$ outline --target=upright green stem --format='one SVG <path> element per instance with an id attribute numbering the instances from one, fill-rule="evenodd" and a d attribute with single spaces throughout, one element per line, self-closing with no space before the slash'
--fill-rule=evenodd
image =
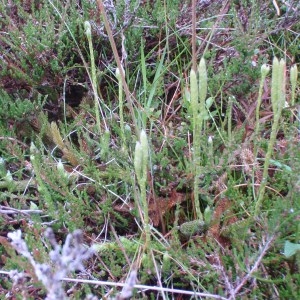
<path id="1" fill-rule="evenodd" d="M 38 192 L 44 196 L 44 200 L 50 213 L 53 214 L 53 213 L 58 214 L 58 212 L 56 208 L 55 207 L 54 202 L 52 198 L 52 196 L 47 186 L 47 185 L 42 177 L 41 172 L 41 165 L 40 154 L 38 150 L 33 143 L 31 143 L 30 150 L 30 159 L 35 175 L 37 184 L 38 184 Z"/>
<path id="2" fill-rule="evenodd" d="M 208 117 L 208 112 L 207 112 L 205 103 L 207 95 L 207 73 L 205 59 L 202 57 L 199 64 L 198 68 L 199 80 L 199 97 L 200 113 L 201 121 L 202 121 Z"/>
<path id="3" fill-rule="evenodd" d="M 201 137 L 203 126 L 204 121 L 208 114 L 205 106 L 205 102 L 207 93 L 207 73 L 206 69 L 205 60 L 202 58 L 198 67 L 198 80 L 197 75 L 193 68 L 192 69 L 190 75 L 191 102 L 191 107 L 193 115 L 193 148 L 194 188 L 194 204 L 196 212 L 197 219 L 203 220 L 203 216 L 201 210 L 199 200 L 199 178 L 201 174 Z"/>
<path id="4" fill-rule="evenodd" d="M 296 87 L 297 83 L 298 73 L 297 65 L 293 65 L 291 68 L 290 73 L 291 90 L 291 106 L 294 106 L 295 104 L 295 95 Z"/>
<path id="5" fill-rule="evenodd" d="M 91 27 L 90 23 L 87 21 L 83 23 L 86 31 L 86 35 L 88 40 L 90 53 L 91 69 L 92 85 L 94 97 L 95 112 L 96 116 L 96 120 L 99 132 L 100 134 L 101 132 L 100 112 L 100 106 L 97 88 L 97 80 L 95 62 L 93 50 L 92 38 L 91 31 Z"/>
<path id="6" fill-rule="evenodd" d="M 291 91 L 291 104 L 289 104 L 293 107 L 295 104 L 296 86 L 297 85 L 298 73 L 297 65 L 293 65 L 291 68 L 290 73 Z M 299 103 L 296 110 L 298 114 L 296 124 L 296 125 L 299 131 L 300 129 L 300 108 Z M 293 121 L 293 116 L 291 116 L 291 120 Z"/>
<path id="7" fill-rule="evenodd" d="M 284 106 L 285 100 L 285 82 L 286 84 L 285 75 L 285 62 L 282 58 L 279 62 L 276 56 L 273 61 L 272 80 L 271 94 L 271 98 L 273 110 L 273 123 L 267 152 L 265 158 L 262 180 L 259 191 L 258 196 L 257 202 L 256 202 L 254 215 L 258 216 L 264 198 L 266 185 L 267 185 L 268 171 L 273 150 L 279 126 L 279 122 L 281 115 L 282 110 Z"/>
<path id="8" fill-rule="evenodd" d="M 264 84 L 266 77 L 270 70 L 270 67 L 265 64 L 261 67 L 261 77 L 259 90 L 256 107 L 256 120 L 255 135 L 255 139 L 257 139 L 259 134 L 259 130 L 260 126 L 259 123 L 260 115 L 259 117 L 260 108 L 262 100 L 262 96 Z M 255 143 L 254 155 L 257 156 L 257 146 Z"/>
<path id="9" fill-rule="evenodd" d="M 116 72 L 116 77 L 118 81 L 119 89 L 119 113 L 120 123 L 121 137 L 122 143 L 122 147 L 126 152 L 127 146 L 126 148 L 125 133 L 124 123 L 123 106 L 124 103 L 123 98 L 123 91 L 122 80 L 120 72 L 120 71 L 117 67 Z"/>
<path id="10" fill-rule="evenodd" d="M 228 117 L 228 138 L 229 144 L 231 147 L 232 141 L 232 117 L 233 101 L 234 97 L 232 96 L 229 97 L 228 106 L 228 115 L 227 113 Z"/>
<path id="11" fill-rule="evenodd" d="M 198 174 L 200 170 L 200 154 L 199 156 L 200 148 L 200 142 L 199 117 L 198 94 L 198 88 L 197 77 L 196 73 L 192 68 L 190 75 L 190 79 L 191 101 L 191 106 L 193 114 L 193 166 L 194 172 L 193 170 L 194 176 L 194 204 L 197 218 L 203 219 L 200 207 L 199 200 L 199 178 Z"/>
<path id="12" fill-rule="evenodd" d="M 151 235 L 149 224 L 149 218 L 147 198 L 146 191 L 147 182 L 148 160 L 148 154 L 149 148 L 146 134 L 144 130 L 142 130 L 140 136 L 140 141 L 137 141 L 135 151 L 134 163 L 135 171 L 137 179 L 140 189 L 140 199 L 143 212 L 144 227 L 146 238 L 146 247 L 150 241 L 150 233 Z"/>

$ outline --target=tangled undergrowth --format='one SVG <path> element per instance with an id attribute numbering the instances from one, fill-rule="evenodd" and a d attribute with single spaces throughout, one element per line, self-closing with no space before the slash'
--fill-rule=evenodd
<path id="1" fill-rule="evenodd" d="M 8 299 L 123 299 L 131 297 L 135 299 L 279 299 L 297 299 L 299 295 L 300 241 L 300 167 L 299 134 L 300 126 L 298 66 L 299 62 L 300 4 L 296 1 L 180 1 L 176 0 L 154 1 L 71 1 L 5 1 L 0 4 L 0 108 L 0 255 L 0 295 Z"/>

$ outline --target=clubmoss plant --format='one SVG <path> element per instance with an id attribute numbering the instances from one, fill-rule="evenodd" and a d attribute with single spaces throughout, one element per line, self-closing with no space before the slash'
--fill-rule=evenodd
<path id="1" fill-rule="evenodd" d="M 193 122 L 193 151 L 194 151 L 193 156 L 193 161 L 194 171 L 193 169 L 194 177 L 194 202 L 197 218 L 203 219 L 199 203 L 199 195 L 198 190 L 199 182 L 199 178 L 196 173 L 199 171 L 200 165 L 200 130 L 201 126 L 199 118 L 198 87 L 197 76 L 196 72 L 192 69 L 190 75 L 190 79 L 191 101 L 191 105 L 193 116 L 192 114 Z"/>
<path id="2" fill-rule="evenodd" d="M 291 106 L 294 106 L 295 104 L 296 84 L 297 86 L 298 70 L 297 65 L 293 65 L 291 68 L 290 73 L 291 91 Z"/>
<path id="3" fill-rule="evenodd" d="M 204 122 L 210 118 L 207 108 L 211 103 L 206 106 L 207 86 L 207 72 L 204 58 L 202 56 L 196 73 L 193 67 L 190 73 L 190 104 L 192 115 L 193 141 L 192 173 L 194 178 L 193 183 L 194 206 L 196 215 L 196 219 L 195 220 L 183 223 L 179 228 L 180 232 L 185 236 L 191 236 L 197 233 L 202 233 L 206 230 L 207 226 L 210 222 L 211 216 L 211 211 L 210 207 L 206 207 L 206 212 L 204 216 L 201 211 L 199 195 L 200 178 L 203 168 L 201 160 L 202 153 L 201 138 L 204 128 Z M 208 154 L 209 158 L 213 156 L 213 150 L 211 147 Z M 209 142 L 208 148 L 213 146 L 209 138 Z"/>
<path id="4" fill-rule="evenodd" d="M 208 116 L 207 109 L 206 111 L 205 103 L 207 92 L 207 75 L 206 66 L 204 58 L 201 58 L 197 74 L 192 68 L 190 75 L 191 102 L 192 115 L 193 133 L 193 163 L 194 185 L 194 202 L 196 213 L 197 219 L 203 221 L 203 216 L 200 208 L 199 197 L 199 178 L 201 174 L 201 136 L 203 128 L 204 121 Z M 198 72 L 198 78 L 196 77 Z"/>
<path id="5" fill-rule="evenodd" d="M 4 160 L 1 156 L 0 158 L 0 179 L 5 178 L 5 177 L 7 173 L 7 171 L 6 167 L 5 158 Z"/>
<path id="6" fill-rule="evenodd" d="M 291 68 L 290 73 L 291 91 L 291 97 L 290 106 L 293 108 L 295 104 L 296 89 L 298 76 L 298 70 L 297 65 L 293 65 Z M 297 121 L 296 123 L 299 131 L 300 125 L 299 127 L 300 121 L 300 110 L 299 105 L 296 110 L 297 111 L 297 115 L 296 117 Z M 293 115 L 291 118 L 292 121 L 293 117 Z"/>
<path id="7" fill-rule="evenodd" d="M 147 195 L 146 194 L 147 179 L 149 148 L 148 143 L 147 136 L 144 130 L 142 130 L 140 136 L 140 141 L 136 142 L 134 162 L 134 166 L 137 180 L 140 188 L 140 202 L 142 209 L 142 218 L 144 226 L 145 233 L 146 239 L 146 249 L 149 244 L 150 240 L 149 214 L 148 211 Z"/>
<path id="8" fill-rule="evenodd" d="M 44 180 L 43 179 L 41 171 L 42 167 L 41 158 L 39 151 L 34 144 L 35 143 L 31 143 L 30 151 L 31 155 L 30 154 L 30 159 L 36 179 L 38 186 L 38 190 L 44 197 L 47 208 L 48 207 L 49 211 L 53 213 L 57 211 L 56 210 L 54 202 L 52 198 L 51 192 L 49 190 Z"/>
<path id="9" fill-rule="evenodd" d="M 256 116 L 255 112 L 261 64 L 267 62 L 271 53 L 287 53 L 287 58 L 299 64 L 298 52 L 289 48 L 291 43 L 296 50 L 298 37 L 289 25 L 291 18 L 268 16 L 271 4 L 267 1 L 253 1 L 251 11 L 245 1 L 153 1 L 74 1 L 30 1 L 16 0 L 10 5 L 0 4 L 0 22 L 3 28 L 0 39 L 4 64 L 17 70 L 25 86 L 14 85 L 8 72 L 3 71 L 1 79 L 9 96 L 0 93 L 0 103 L 4 103 L 0 116 L 0 151 L 5 164 L 0 171 L 0 228 L 0 250 L 4 272 L 11 270 L 29 270 L 25 287 L 30 287 L 25 295 L 18 286 L 10 295 L 12 283 L 1 276 L 3 294 L 17 298 L 42 298 L 41 286 L 28 277 L 34 272 L 28 261 L 13 251 L 4 235 L 14 227 L 26 232 L 26 243 L 36 261 L 54 266 L 49 275 L 55 274 L 56 264 L 49 259 L 43 245 L 51 245 L 39 234 L 49 222 L 61 240 L 76 228 L 84 228 L 84 238 L 100 244 L 97 253 L 84 273 L 73 273 L 68 285 L 70 299 L 83 299 L 91 293 L 101 300 L 119 291 L 128 271 L 138 269 L 141 292 L 136 292 L 133 297 L 170 299 L 177 297 L 218 299 L 271 298 L 295 299 L 299 283 L 297 254 L 289 258 L 282 256 L 284 240 L 299 246 L 297 219 L 299 188 L 299 155 L 295 116 L 283 113 L 280 131 L 270 161 L 269 176 L 259 220 L 252 218 L 263 173 L 256 161 L 268 147 L 270 132 L 262 129 L 273 123 L 267 103 L 262 95 L 268 94 L 270 87 L 265 84 L 259 94 Z M 184 99 L 183 90 L 192 63 L 194 72 L 191 76 L 193 103 Z M 291 74 L 291 104 L 297 104 L 296 69 Z M 278 44 L 269 25 L 285 21 L 285 27 L 277 34 Z M 48 96 L 46 104 L 36 105 L 37 91 Z M 92 36 L 88 40 L 83 23 L 89 21 Z M 32 130 L 24 136 L 20 129 L 25 122 Z M 203 53 L 210 76 L 205 73 L 205 62 L 196 54 Z M 28 152 L 31 140 L 39 150 Z M 190 47 L 191 32 L 194 44 L 191 59 Z M 134 271 L 131 281 L 133 286 L 137 275 Z M 12 38 L 15 42 L 10 45 L 4 41 Z M 287 30 L 293 39 L 285 39 Z M 86 94 L 76 93 L 77 87 Z M 130 296 L 130 292 L 115 299 Z M 298 12 L 296 6 L 288 11 Z M 208 82 L 210 99 L 206 94 Z M 191 30 L 191 13 L 194 22 Z M 256 136 L 251 133 L 254 125 Z M 19 274 L 12 274 L 17 281 Z M 37 111 L 34 118 L 31 111 Z"/>
<path id="10" fill-rule="evenodd" d="M 89 21 L 85 21 L 84 23 L 85 31 L 88 41 L 90 54 L 91 68 L 91 73 L 92 85 L 94 96 L 94 100 L 95 110 L 96 120 L 99 132 L 100 135 L 102 131 L 101 128 L 100 113 L 101 107 L 99 102 L 99 98 L 97 89 L 98 85 L 97 81 L 96 68 L 95 63 L 93 46 L 92 39 L 91 26 Z"/>
<path id="11" fill-rule="evenodd" d="M 279 61 L 275 56 L 273 60 L 272 80 L 271 93 L 271 97 L 273 112 L 273 123 L 269 142 L 264 164 L 262 179 L 258 194 L 258 198 L 256 202 L 254 215 L 258 216 L 264 198 L 266 186 L 267 185 L 268 173 L 271 157 L 273 152 L 277 134 L 279 126 L 280 117 L 285 104 L 286 88 L 286 76 L 285 78 L 286 66 L 285 61 L 282 59 Z"/>
<path id="12" fill-rule="evenodd" d="M 110 132 L 106 122 L 104 113 L 102 109 L 98 92 L 98 82 L 97 78 L 96 69 L 92 39 L 92 32 L 91 25 L 89 21 L 85 21 L 84 24 L 85 31 L 88 41 L 90 54 L 91 68 L 91 76 L 92 86 L 94 97 L 94 103 L 96 119 L 97 127 L 101 136 L 101 157 L 103 160 L 106 156 L 108 152 L 110 137 Z M 105 128 L 105 132 L 103 133 L 102 133 L 100 116 L 100 112 L 101 112 L 103 123 Z"/>
<path id="13" fill-rule="evenodd" d="M 70 143 L 64 141 L 61 135 L 57 125 L 55 122 L 51 122 L 50 128 L 51 136 L 52 139 L 55 144 L 62 152 L 65 158 L 69 161 L 71 165 L 75 167 L 79 164 L 78 160 L 72 150 Z"/>
<path id="14" fill-rule="evenodd" d="M 125 133 L 124 119 L 123 106 L 124 103 L 123 98 L 123 91 L 122 80 L 119 68 L 116 68 L 116 77 L 118 81 L 118 89 L 119 105 L 119 109 L 120 127 L 120 132 L 122 144 L 122 148 L 127 152 L 127 148 L 126 144 Z"/>
<path id="15" fill-rule="evenodd" d="M 228 102 L 227 117 L 228 115 L 228 124 L 227 128 L 228 127 L 227 131 L 229 144 L 230 146 L 233 140 L 232 137 L 232 113 L 234 98 L 233 96 L 230 96 Z"/>
<path id="16" fill-rule="evenodd" d="M 266 77 L 268 74 L 270 70 L 270 67 L 265 64 L 261 66 L 261 77 L 258 95 L 256 109 L 256 118 L 255 133 L 255 137 L 258 138 L 260 126 L 259 125 L 260 112 L 260 108 L 262 101 L 262 97 L 263 89 Z M 255 144 L 255 148 L 254 155 L 257 156 L 257 144 Z"/>

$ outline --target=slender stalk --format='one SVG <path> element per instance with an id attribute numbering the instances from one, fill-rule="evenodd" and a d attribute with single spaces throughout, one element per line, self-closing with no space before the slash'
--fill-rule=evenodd
<path id="1" fill-rule="evenodd" d="M 260 108 L 262 101 L 262 97 L 263 89 L 266 77 L 270 70 L 270 67 L 265 64 L 261 67 L 261 77 L 260 84 L 257 101 L 256 108 L 256 117 L 255 136 L 256 141 L 257 139 L 259 134 L 259 130 L 260 126 L 259 123 L 260 115 L 259 117 Z M 257 155 L 257 146 L 255 143 L 254 148 L 254 152 L 255 158 Z"/>
<path id="2" fill-rule="evenodd" d="M 229 144 L 231 147 L 232 141 L 232 117 L 233 101 L 234 97 L 232 96 L 229 97 L 228 106 L 228 129 L 227 131 Z"/>
<path id="3" fill-rule="evenodd" d="M 126 148 L 125 133 L 124 121 L 123 106 L 123 93 L 122 78 L 121 78 L 119 69 L 117 67 L 116 72 L 116 77 L 118 81 L 119 91 L 119 110 L 120 126 L 121 134 L 122 147 L 126 152 L 127 146 Z"/>
<path id="4" fill-rule="evenodd" d="M 297 65 L 293 65 L 291 68 L 290 73 L 291 90 L 291 106 L 294 106 L 295 104 L 295 95 L 296 87 L 297 83 L 298 73 Z"/>
<path id="5" fill-rule="evenodd" d="M 199 92 L 201 92 L 198 86 L 197 73 L 197 65 L 196 42 L 196 0 L 192 0 L 192 69 L 190 75 L 191 102 L 191 106 L 193 114 L 193 156 L 194 190 L 194 205 L 196 213 L 196 218 L 203 221 L 203 214 L 202 216 L 199 200 L 199 176 L 201 171 L 200 152 L 201 151 L 200 146 L 201 142 L 200 140 L 200 136 L 202 128 L 202 123 L 200 119 L 200 114 L 201 108 L 199 105 Z"/>
<path id="6" fill-rule="evenodd" d="M 137 179 L 140 189 L 140 200 L 142 207 L 143 213 L 144 229 L 146 237 L 146 248 L 150 241 L 150 233 L 151 235 L 149 224 L 149 218 L 147 198 L 146 191 L 147 182 L 148 160 L 149 155 L 148 154 L 149 149 L 148 142 L 146 134 L 144 130 L 142 130 L 140 136 L 140 141 L 137 141 L 135 151 L 134 163 L 135 171 Z"/>
<path id="7" fill-rule="evenodd" d="M 52 195 L 49 190 L 42 176 L 41 171 L 42 166 L 40 156 L 39 150 L 35 147 L 34 143 L 31 143 L 30 150 L 30 160 L 34 171 L 36 183 L 38 184 L 37 188 L 40 194 L 44 195 L 44 201 L 46 205 L 49 212 L 57 214 L 59 213 L 55 207 L 54 202 L 52 198 Z"/>
<path id="8" fill-rule="evenodd" d="M 191 106 L 193 114 L 193 162 L 194 184 L 194 204 L 196 213 L 196 217 L 202 220 L 203 218 L 200 207 L 199 200 L 199 182 L 200 164 L 200 130 L 202 126 L 200 124 L 199 112 L 198 91 L 198 85 L 196 72 L 192 68 L 190 75 L 190 79 L 191 101 Z"/>
<path id="9" fill-rule="evenodd" d="M 200 208 L 199 197 L 199 179 L 201 172 L 201 135 L 203 128 L 204 121 L 208 114 L 205 106 L 205 102 L 207 94 L 207 75 L 206 66 L 204 58 L 201 58 L 198 68 L 198 72 L 197 73 L 192 69 L 190 75 L 191 102 L 191 106 L 193 117 L 193 156 L 194 190 L 194 203 L 196 214 L 197 219 L 203 220 L 203 216 Z M 197 78 L 197 74 L 198 73 L 198 80 Z"/>
<path id="10" fill-rule="evenodd" d="M 298 76 L 298 71 L 297 66 L 296 64 L 292 66 L 290 72 L 291 92 L 291 102 L 290 106 L 294 108 L 295 102 L 296 88 Z M 296 122 L 296 126 L 298 127 L 298 131 L 300 131 L 300 112 L 300 108 L 298 104 L 297 107 L 297 112 L 298 114 Z M 293 115 L 291 115 L 291 120 L 293 123 Z"/>
<path id="11" fill-rule="evenodd" d="M 199 88 L 200 114 L 202 122 L 205 118 L 209 117 L 207 112 L 205 103 L 207 95 L 207 73 L 205 59 L 202 57 L 199 64 L 198 68 L 199 84 Z"/>
<path id="12" fill-rule="evenodd" d="M 100 135 L 102 130 L 101 131 L 100 111 L 100 106 L 97 88 L 97 80 L 95 62 L 93 48 L 91 30 L 91 26 L 90 24 L 87 20 L 84 24 L 89 45 L 90 56 L 91 66 L 91 75 L 92 83 L 94 98 L 96 121 Z"/>
<path id="13" fill-rule="evenodd" d="M 273 123 L 269 142 L 267 152 L 265 158 L 262 180 L 258 194 L 258 198 L 255 207 L 254 215 L 258 216 L 264 197 L 268 176 L 268 171 L 273 150 L 279 126 L 279 122 L 281 115 L 282 110 L 285 102 L 285 62 L 282 58 L 279 62 L 276 56 L 273 61 L 272 80 L 271 94 L 271 98 L 273 110 Z"/>

